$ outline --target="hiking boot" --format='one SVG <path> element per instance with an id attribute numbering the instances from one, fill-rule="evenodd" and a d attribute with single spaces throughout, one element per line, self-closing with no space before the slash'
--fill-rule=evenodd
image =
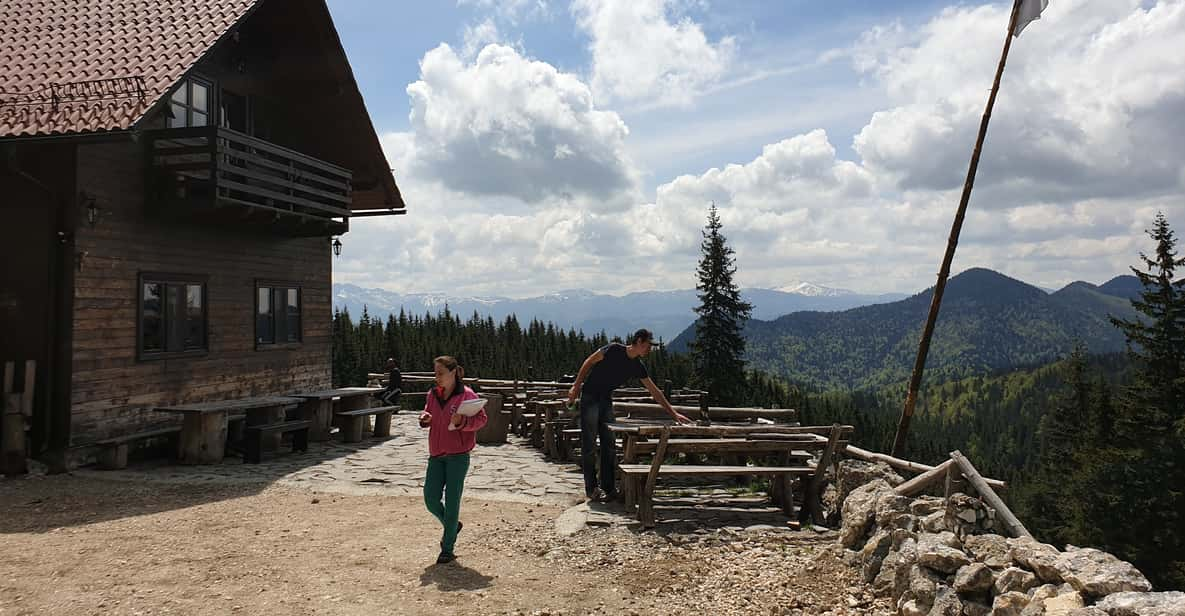
<path id="1" fill-rule="evenodd" d="M 436 564 L 447 564 L 452 562 L 456 560 L 456 555 L 450 552 L 444 552 L 442 551 L 439 555 L 436 561 Z"/>

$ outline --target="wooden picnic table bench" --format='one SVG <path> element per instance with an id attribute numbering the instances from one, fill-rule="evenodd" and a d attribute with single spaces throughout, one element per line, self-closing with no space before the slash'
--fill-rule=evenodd
<path id="1" fill-rule="evenodd" d="M 185 404 L 152 408 L 155 412 L 178 413 L 183 415 L 178 452 L 178 462 L 182 464 L 210 464 L 219 463 L 225 455 L 228 414 L 245 414 L 247 425 L 262 425 L 281 420 L 286 407 L 299 405 L 303 399 L 286 396 L 261 396 L 255 397 Z"/>
<path id="2" fill-rule="evenodd" d="M 167 437 L 174 442 L 182 430 L 182 426 L 169 426 L 108 438 L 94 443 L 100 448 L 97 457 L 97 464 L 100 469 L 109 470 L 114 470 L 126 468 L 130 446 L 132 442 L 154 438 Z"/>
<path id="3" fill-rule="evenodd" d="M 851 432 L 851 426 L 786 426 L 754 425 L 734 426 L 632 425 L 619 423 L 609 426 L 614 433 L 623 435 L 626 440 L 625 461 L 619 465 L 627 508 L 632 511 L 636 504 L 640 520 L 646 528 L 654 527 L 653 494 L 658 477 L 684 477 L 751 476 L 771 478 L 771 496 L 789 516 L 793 514 L 793 480 L 800 477 L 807 488 L 803 499 L 804 513 L 821 522 L 821 492 L 823 476 L 835 455 L 842 437 Z M 750 466 L 741 464 L 714 466 L 665 464 L 667 455 L 675 452 L 720 453 L 776 453 L 779 457 L 777 466 Z M 748 437 L 755 434 L 773 434 L 798 437 L 789 439 L 756 439 Z M 810 462 L 807 449 L 818 448 L 822 450 L 818 464 Z M 633 464 L 634 459 L 643 453 L 649 453 L 653 456 L 650 464 Z M 643 441 L 657 436 L 657 442 Z M 819 432 L 827 432 L 827 437 L 820 436 Z"/>
<path id="4" fill-rule="evenodd" d="M 340 435 L 343 442 L 351 443 L 361 441 L 370 416 L 375 416 L 375 424 L 373 436 L 378 437 L 390 437 L 391 418 L 393 413 L 399 410 L 398 406 L 379 407 L 362 408 L 340 411 L 336 411 L 334 415 L 341 427 Z"/>
<path id="5" fill-rule="evenodd" d="M 293 433 L 292 444 L 292 452 L 305 452 L 308 448 L 309 429 L 312 422 L 305 420 L 288 420 L 272 423 L 246 426 L 244 462 L 256 464 L 261 462 L 264 445 L 264 440 L 267 435 L 281 436 L 286 433 Z"/>
<path id="6" fill-rule="evenodd" d="M 318 442 L 329 440 L 335 412 L 370 407 L 372 395 L 384 389 L 377 387 L 345 387 L 319 391 L 294 394 L 292 396 L 303 400 L 298 408 L 300 419 L 310 421 L 309 441 Z"/>

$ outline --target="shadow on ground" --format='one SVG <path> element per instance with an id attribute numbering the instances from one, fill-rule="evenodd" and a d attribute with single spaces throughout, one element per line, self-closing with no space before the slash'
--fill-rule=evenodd
<path id="1" fill-rule="evenodd" d="M 421 587 L 435 585 L 437 589 L 444 592 L 480 590 L 491 587 L 494 578 L 462 565 L 460 559 L 449 564 L 434 564 L 426 568 L 420 577 Z"/>

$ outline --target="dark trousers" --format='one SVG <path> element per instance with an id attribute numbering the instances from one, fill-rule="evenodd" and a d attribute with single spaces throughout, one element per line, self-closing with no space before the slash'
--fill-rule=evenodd
<path id="1" fill-rule="evenodd" d="M 401 389 L 386 389 L 376 394 L 377 399 L 386 405 L 398 405 L 401 392 Z"/>
<path id="2" fill-rule="evenodd" d="M 608 425 L 614 418 L 611 392 L 583 392 L 580 401 L 580 414 L 582 463 L 586 494 L 591 495 L 597 486 L 596 450 L 598 437 L 600 441 L 600 487 L 608 494 L 615 492 L 615 482 L 616 446 L 615 439 Z"/>

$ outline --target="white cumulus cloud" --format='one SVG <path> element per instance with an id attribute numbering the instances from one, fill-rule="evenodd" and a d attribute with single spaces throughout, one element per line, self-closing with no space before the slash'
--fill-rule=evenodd
<path id="1" fill-rule="evenodd" d="M 673 0 L 575 0 L 570 7 L 578 25 L 591 38 L 592 84 L 597 96 L 627 102 L 686 105 L 690 103 L 700 91 L 725 75 L 735 57 L 736 43 L 733 37 L 724 37 L 714 42 L 709 40 L 702 27 L 687 16 L 677 14 L 678 3 Z"/>

